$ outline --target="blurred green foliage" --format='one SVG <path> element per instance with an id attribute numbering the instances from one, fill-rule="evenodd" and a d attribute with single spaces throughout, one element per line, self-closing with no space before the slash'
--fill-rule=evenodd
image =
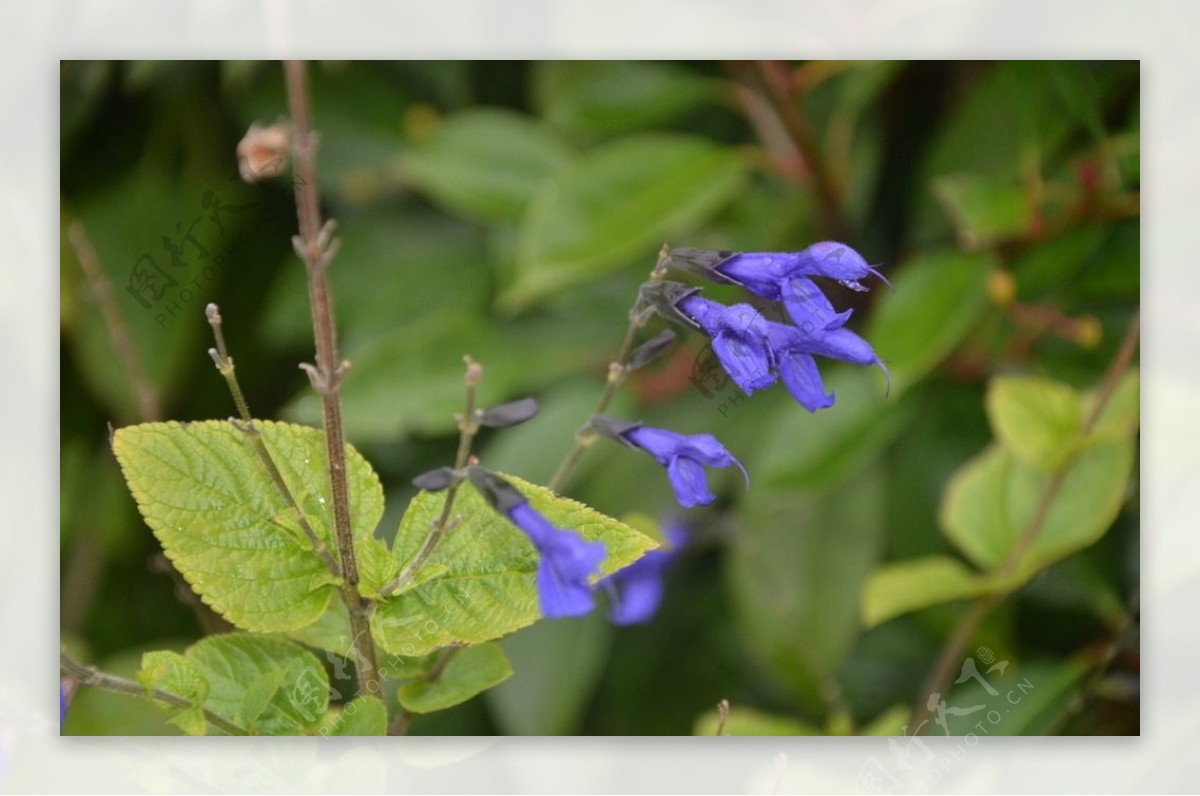
<path id="1" fill-rule="evenodd" d="M 486 403 L 535 394 L 543 412 L 525 427 L 481 435 L 484 463 L 544 484 L 597 397 L 634 295 L 662 243 L 736 250 L 797 250 L 838 232 L 894 283 L 865 295 L 829 290 L 893 371 L 889 395 L 878 373 L 823 366 L 836 406 L 810 416 L 778 388 L 749 398 L 697 388 L 691 379 L 705 341 L 688 336 L 664 361 L 634 377 L 615 408 L 623 415 L 686 433 L 713 432 L 751 471 L 751 490 L 726 471 L 714 483 L 722 500 L 686 516 L 699 542 L 670 569 L 665 605 L 649 626 L 612 628 L 602 616 L 533 625 L 500 641 L 515 673 L 492 691 L 443 712 L 414 716 L 412 733 L 715 733 L 719 699 L 733 703 L 725 733 L 899 732 L 938 653 L 1023 514 L 1064 467 L 1066 502 L 1008 583 L 1018 590 L 983 625 L 973 642 L 1012 667 L 992 680 L 1035 686 L 997 733 L 1138 733 L 1137 646 L 1127 644 L 1138 592 L 1137 379 L 1124 382 L 1093 436 L 1080 426 L 1139 302 L 1139 74 L 1137 62 L 868 63 L 318 62 L 310 74 L 322 197 L 343 241 L 331 273 L 343 354 L 354 363 L 343 388 L 348 437 L 381 475 L 387 504 L 377 535 L 391 542 L 418 472 L 451 460 L 464 353 L 483 363 Z M 216 300 L 253 413 L 316 425 L 320 409 L 296 364 L 313 351 L 303 271 L 290 246 L 296 220 L 287 177 L 249 186 L 238 180 L 234 149 L 251 122 L 272 123 L 286 114 L 281 70 L 274 62 L 63 62 L 61 69 L 61 447 L 62 637 L 80 656 L 129 674 L 143 649 L 177 649 L 221 625 L 174 581 L 113 464 L 106 428 L 148 420 L 66 231 L 77 220 L 87 232 L 162 418 L 198 420 L 233 414 L 225 387 L 209 359 L 204 303 Z M 653 461 L 602 443 L 589 450 L 566 492 L 614 517 L 677 518 L 669 485 Z M 116 707 L 120 696 L 83 692 L 72 706 L 67 733 L 155 732 L 153 712 Z M 144 254 L 178 283 L 146 307 L 129 286 Z M 783 75 L 790 107 L 773 104 L 763 80 Z M 942 696 L 957 704 L 980 704 L 971 681 Z M 815 169 L 835 188 L 832 202 L 816 191 Z M 810 136 L 797 138 L 787 117 L 799 117 Z"/>

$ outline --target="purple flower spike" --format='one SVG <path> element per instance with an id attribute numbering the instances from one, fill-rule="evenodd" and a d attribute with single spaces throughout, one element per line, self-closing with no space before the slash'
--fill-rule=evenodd
<path id="1" fill-rule="evenodd" d="M 593 608 L 592 588 L 587 579 L 596 571 L 607 553 L 602 542 L 588 542 L 570 531 L 557 528 L 525 501 L 507 511 L 509 519 L 529 536 L 541 556 L 537 572 L 537 583 L 540 605 L 543 615 L 548 618 L 578 617 L 588 614 Z"/>
<path id="2" fill-rule="evenodd" d="M 879 271 L 867 264 L 860 254 L 847 245 L 838 242 L 824 241 L 812 245 L 799 252 L 787 253 L 754 252 L 733 254 L 715 267 L 716 272 L 727 279 L 742 285 L 751 292 L 776 301 L 787 292 L 788 282 L 794 278 L 818 276 L 833 279 L 853 290 L 861 292 L 868 290 L 860 281 L 873 274 L 891 286 Z"/>

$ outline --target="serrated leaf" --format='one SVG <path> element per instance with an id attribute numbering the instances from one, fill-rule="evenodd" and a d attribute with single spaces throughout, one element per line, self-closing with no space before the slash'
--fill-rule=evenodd
<path id="1" fill-rule="evenodd" d="M 263 636 L 235 633 L 208 637 L 189 647 L 183 655 L 169 652 L 152 652 L 145 655 L 137 679 L 149 688 L 161 688 L 193 701 L 192 706 L 177 714 L 172 721 L 189 734 L 203 734 L 207 731 L 219 731 L 206 722 L 203 711 L 207 710 L 247 730 L 267 735 L 297 734 L 312 726 L 324 712 L 328 702 L 329 684 L 324 669 L 316 658 L 295 643 Z"/>
<path id="2" fill-rule="evenodd" d="M 176 422 L 145 424 L 118 429 L 112 446 L 141 513 L 177 569 L 202 599 L 237 626 L 251 631 L 276 632 L 295 630 L 317 621 L 336 591 L 336 581 L 309 542 L 257 456 L 246 433 L 221 420 L 181 424 Z M 323 433 L 317 429 L 280 423 L 255 421 L 265 443 L 314 532 L 330 550 L 335 549 L 330 528 L 328 481 Z M 346 446 L 352 520 L 357 544 L 366 548 L 383 510 L 382 489 L 371 467 L 352 447 Z M 383 569 L 367 567 L 365 575 Z M 383 585 L 364 581 L 366 588 Z"/>
<path id="3" fill-rule="evenodd" d="M 149 690 L 161 689 L 189 700 L 192 704 L 185 708 L 170 708 L 173 715 L 167 720 L 189 735 L 202 736 L 207 732 L 207 720 L 203 712 L 203 705 L 209 694 L 209 684 L 196 667 L 184 656 L 171 651 L 152 651 L 143 655 L 141 668 L 136 675 L 136 679 Z"/>
<path id="4" fill-rule="evenodd" d="M 729 712 L 722 731 L 724 736 L 818 736 L 823 734 L 819 729 L 792 718 L 772 715 L 752 708 L 732 707 Z M 720 728 L 720 717 L 717 710 L 713 709 L 701 715 L 696 721 L 693 731 L 693 736 L 715 736 Z"/>
<path id="5" fill-rule="evenodd" d="M 501 306 L 513 312 L 549 294 L 644 260 L 648 273 L 658 247 L 668 237 L 692 227 L 730 200 L 744 181 L 745 166 L 740 156 L 733 150 L 700 138 L 678 135 L 648 134 L 620 139 L 593 150 L 587 156 L 554 177 L 538 191 L 522 223 L 514 281 L 500 298 Z"/>
<path id="6" fill-rule="evenodd" d="M 512 674 L 512 668 L 500 645 L 493 643 L 465 647 L 457 651 L 436 680 L 429 682 L 420 679 L 401 685 L 397 694 L 400 705 L 414 713 L 428 713 L 449 708 L 466 701 L 508 679 Z"/>
<path id="7" fill-rule="evenodd" d="M 324 714 L 329 700 L 329 681 L 324 668 L 316 657 L 297 644 L 274 638 L 236 633 L 208 637 L 189 647 L 184 655 L 210 684 L 210 692 L 204 704 L 205 708 L 236 723 L 240 712 L 247 706 L 257 710 L 259 702 L 264 702 L 252 730 L 264 735 L 298 734 L 312 727 Z M 252 687 L 257 691 L 247 700 L 247 693 Z M 276 679 L 280 684 L 271 690 L 271 685 Z M 269 690 L 271 695 L 264 700 L 264 692 Z"/>
<path id="8" fill-rule="evenodd" d="M 1022 377 L 996 377 L 990 383 L 985 401 L 990 422 L 999 441 L 1026 463 L 1045 472 L 1056 472 L 1072 456 L 1081 440 L 1084 409 L 1082 397 L 1070 386 L 1045 378 L 1026 376 Z"/>
<path id="9" fill-rule="evenodd" d="M 981 318 L 987 305 L 985 285 L 988 272 L 999 264 L 992 254 L 969 255 L 951 251 L 926 253 L 905 264 L 894 279 L 895 291 L 880 302 L 879 310 L 872 318 L 865 335 L 892 373 L 892 394 L 898 396 L 915 384 L 957 347 Z"/>
<path id="10" fill-rule="evenodd" d="M 533 82 L 534 101 L 542 115 L 558 128 L 580 135 L 592 135 L 619 132 L 652 126 L 669 120 L 696 107 L 719 99 L 725 88 L 721 82 L 668 63 L 633 61 L 544 61 L 534 65 Z"/>
<path id="11" fill-rule="evenodd" d="M 519 217 L 540 185 L 572 160 L 573 153 L 554 133 L 527 116 L 500 109 L 478 109 L 455 113 L 442 120 L 430 138 L 409 149 L 399 162 L 402 174 L 439 203 L 456 212 L 485 221 L 502 221 Z"/>
<path id="12" fill-rule="evenodd" d="M 985 577 L 971 570 L 960 561 L 946 556 L 931 556 L 906 560 L 886 565 L 872 574 L 864 589 L 862 607 L 862 619 L 865 626 L 870 628 L 902 614 L 930 606 L 978 595 L 988 591 L 988 583 Z"/>
<path id="13" fill-rule="evenodd" d="M 391 653 L 412 658 L 455 643 L 475 644 L 501 637 L 537 620 L 541 616 L 536 585 L 537 552 L 527 537 L 505 517 L 492 510 L 473 488 L 466 486 L 459 490 L 452 515 L 460 521 L 438 546 L 428 561 L 448 568 L 440 576 L 379 605 L 372 618 L 372 628 L 378 642 Z M 631 564 L 656 544 L 639 532 L 580 503 L 560 496 L 544 488 L 507 475 L 503 476 L 527 497 L 531 506 L 558 527 L 575 531 L 587 541 L 603 541 L 607 554 L 598 571 L 601 577 Z M 420 493 L 413 499 L 401 522 L 392 551 L 398 560 L 406 563 L 415 558 L 443 504 L 445 493 Z"/>
<path id="14" fill-rule="evenodd" d="M 965 466 L 953 477 L 944 495 L 940 516 L 944 532 L 963 554 L 984 570 L 997 569 L 1009 556 L 1031 520 L 1052 477 L 1023 463 L 1011 452 L 995 443 Z M 1084 447 L 1066 470 L 1061 487 L 1049 507 L 1036 538 L 1006 580 L 1005 589 L 1016 588 L 1041 569 L 1098 541 L 1116 519 L 1132 466 L 1134 448 L 1129 440 L 1101 440 Z"/>
<path id="15" fill-rule="evenodd" d="M 339 708 L 334 708 L 325 714 L 317 731 L 322 736 L 383 736 L 387 734 L 387 713 L 386 708 L 381 700 L 371 696 L 359 696 Z"/>

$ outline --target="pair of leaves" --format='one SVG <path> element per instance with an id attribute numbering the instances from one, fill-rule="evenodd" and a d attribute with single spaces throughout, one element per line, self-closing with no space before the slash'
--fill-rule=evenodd
<path id="1" fill-rule="evenodd" d="M 329 605 L 339 583 L 318 556 L 256 455 L 248 434 L 225 421 L 153 423 L 118 429 L 112 444 L 138 507 L 176 567 L 201 598 L 238 627 L 259 632 L 298 632 L 309 642 L 346 654 L 351 646 L 340 604 Z M 384 600 L 378 591 L 417 555 L 446 496 L 421 492 L 403 517 L 392 552 L 372 534 L 383 512 L 383 494 L 372 468 L 352 447 L 346 446 L 353 529 L 363 593 L 380 600 L 371 623 L 378 643 L 394 656 L 415 657 L 452 644 L 476 644 L 495 639 L 540 618 L 535 577 L 538 555 L 522 532 L 492 509 L 469 487 L 459 491 L 455 516 L 460 520 L 406 590 Z M 262 421 L 255 425 L 315 534 L 333 551 L 323 433 L 313 428 Z M 602 541 L 609 552 L 600 570 L 602 577 L 632 563 L 656 543 L 629 526 L 543 488 L 509 477 L 537 509 L 557 526 L 574 530 L 590 541 Z"/>
<path id="2" fill-rule="evenodd" d="M 992 381 L 986 403 L 996 441 L 957 472 L 944 493 L 939 520 L 947 537 L 978 571 L 949 556 L 928 556 L 888 565 L 875 573 L 864 591 L 863 619 L 869 627 L 906 612 L 949 601 L 1018 588 L 1043 569 L 1098 541 L 1113 523 L 1123 500 L 1135 453 L 1132 438 L 1138 423 L 1138 376 L 1130 373 L 1120 381 L 1101 414 L 1085 434 L 1086 419 L 1092 414 L 1098 395 L 1083 395 L 1066 385 L 1037 377 L 1001 377 Z M 1026 537 L 1035 523 L 1036 535 Z"/>

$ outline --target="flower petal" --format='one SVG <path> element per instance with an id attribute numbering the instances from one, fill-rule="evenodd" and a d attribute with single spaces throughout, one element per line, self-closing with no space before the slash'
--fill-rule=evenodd
<path id="1" fill-rule="evenodd" d="M 610 580 L 614 596 L 609 620 L 618 625 L 629 625 L 648 622 L 658 610 L 664 593 L 663 577 L 667 566 L 674 557 L 672 552 L 661 550 L 652 550 L 628 567 L 615 574 Z"/>
<path id="2" fill-rule="evenodd" d="M 596 571 L 607 553 L 603 542 L 589 542 L 570 531 L 557 528 L 527 503 L 522 503 L 509 511 L 509 518 L 528 535 L 540 554 L 540 560 L 537 571 L 537 584 L 542 614 L 548 618 L 558 618 L 584 615 L 593 608 L 592 589 L 587 580 Z"/>
<path id="3" fill-rule="evenodd" d="M 767 388 L 776 381 L 776 376 L 772 372 L 772 357 L 763 339 L 739 335 L 729 332 L 722 332 L 712 338 L 712 349 L 725 370 L 738 387 L 748 395 L 757 390 Z"/>
<path id="4" fill-rule="evenodd" d="M 706 474 L 701 463 L 684 456 L 676 456 L 667 467 L 668 477 L 676 494 L 678 502 L 684 507 L 691 507 L 711 504 L 715 500 L 715 496 L 708 489 Z"/>
<path id="5" fill-rule="evenodd" d="M 818 368 L 812 356 L 792 349 L 781 354 L 779 363 L 782 379 L 789 392 L 808 411 L 813 412 L 833 405 L 835 398 L 833 393 L 826 394 Z"/>

